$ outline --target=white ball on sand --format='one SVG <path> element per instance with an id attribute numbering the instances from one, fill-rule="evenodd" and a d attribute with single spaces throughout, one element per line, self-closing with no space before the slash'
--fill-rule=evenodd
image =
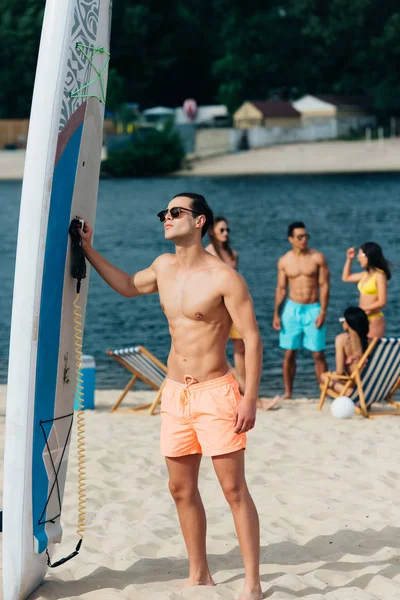
<path id="1" fill-rule="evenodd" d="M 347 419 L 352 417 L 355 411 L 354 403 L 349 397 L 345 396 L 340 396 L 333 401 L 331 405 L 331 411 L 332 415 L 336 418 L 343 419 Z"/>

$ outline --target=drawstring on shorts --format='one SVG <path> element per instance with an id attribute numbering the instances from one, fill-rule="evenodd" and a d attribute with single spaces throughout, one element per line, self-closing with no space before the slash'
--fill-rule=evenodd
<path id="1" fill-rule="evenodd" d="M 189 387 L 194 384 L 199 383 L 196 379 L 189 375 L 184 376 L 185 385 L 181 393 L 180 398 L 180 403 L 182 407 L 182 416 L 184 417 L 185 410 L 185 406 L 188 406 L 188 414 L 189 418 L 191 417 L 190 404 L 190 392 Z"/>

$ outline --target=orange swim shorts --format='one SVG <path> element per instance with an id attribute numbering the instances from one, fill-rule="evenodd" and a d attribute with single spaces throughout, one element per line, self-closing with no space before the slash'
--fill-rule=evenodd
<path id="1" fill-rule="evenodd" d="M 185 384 L 180 383 L 167 379 L 163 390 L 161 404 L 161 433 L 160 442 L 161 454 L 167 457 L 178 457 L 193 454 L 202 454 L 206 456 L 217 456 L 237 451 L 246 447 L 246 433 L 238 434 L 234 432 L 235 415 L 237 407 L 241 400 L 238 384 L 230 372 L 224 376 L 216 379 L 200 383 L 190 376 L 185 376 Z"/>

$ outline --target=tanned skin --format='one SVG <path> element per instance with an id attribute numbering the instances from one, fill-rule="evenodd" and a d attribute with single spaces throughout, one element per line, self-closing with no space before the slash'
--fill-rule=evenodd
<path id="1" fill-rule="evenodd" d="M 273 328 L 278 331 L 282 328 L 279 314 L 281 306 L 287 296 L 293 301 L 300 304 L 312 304 L 319 301 L 322 309 L 315 322 L 315 327 L 320 328 L 325 323 L 327 308 L 329 300 L 330 282 L 329 270 L 325 256 L 316 250 L 308 248 L 307 238 L 298 239 L 298 236 L 303 236 L 308 233 L 305 228 L 296 228 L 288 239 L 293 248 L 278 260 L 278 277 L 275 298 L 275 304 L 273 320 Z M 285 350 L 284 355 L 283 367 L 284 393 L 283 398 L 289 400 L 292 396 L 293 386 L 296 370 L 296 350 Z M 327 366 L 324 351 L 312 353 L 314 360 L 316 377 L 319 383 L 323 372 L 327 371 Z"/>
<path id="2" fill-rule="evenodd" d="M 232 321 L 236 324 L 245 345 L 246 388 L 242 402 L 238 406 L 233 430 L 238 433 L 250 431 L 255 425 L 257 400 L 262 364 L 262 345 L 252 302 L 245 280 L 233 269 L 205 251 L 202 245 L 201 231 L 206 221 L 205 216 L 191 214 L 192 200 L 180 195 L 169 203 L 168 208 L 176 206 L 188 208 L 173 220 L 169 212 L 163 225 L 165 238 L 175 244 L 175 254 L 162 254 L 147 268 L 130 275 L 110 263 L 92 247 L 92 228 L 86 223 L 81 234 L 83 247 L 88 260 L 101 276 L 113 289 L 126 298 L 158 293 L 162 309 L 167 317 L 171 336 L 171 348 L 168 360 L 168 378 L 184 384 L 184 375 L 191 374 L 199 383 L 222 377 L 227 373 L 226 346 Z M 244 468 L 244 449 L 231 453 L 213 457 L 213 466 L 225 496 L 231 508 L 245 568 L 245 583 L 239 600 L 262 600 L 262 595 L 259 574 L 259 559 L 260 547 L 258 514 L 247 487 Z M 206 516 L 198 488 L 198 475 L 202 455 L 194 454 L 175 458 L 165 458 L 169 474 L 169 487 L 177 508 L 179 519 L 189 558 L 189 577 L 185 586 L 214 585 L 208 566 L 206 552 Z"/>

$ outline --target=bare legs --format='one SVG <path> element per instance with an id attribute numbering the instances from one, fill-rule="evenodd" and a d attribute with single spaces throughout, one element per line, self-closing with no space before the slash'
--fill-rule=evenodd
<path id="1" fill-rule="evenodd" d="M 288 399 L 292 398 L 293 385 L 296 372 L 296 364 L 297 350 L 285 350 L 283 364 L 283 376 L 285 392 L 283 398 Z M 323 351 L 318 352 L 312 352 L 314 360 L 315 372 L 318 383 L 320 383 L 322 375 L 327 369 L 326 359 Z"/>
<path id="2" fill-rule="evenodd" d="M 284 355 L 283 366 L 283 370 L 284 390 L 285 388 L 283 399 L 289 399 L 292 397 L 293 385 L 296 372 L 296 362 L 297 350 L 285 350 Z"/>
<path id="3" fill-rule="evenodd" d="M 380 338 L 384 336 L 385 332 L 385 320 L 384 316 L 380 316 L 369 320 L 369 329 L 368 338 L 372 339 L 372 338 L 376 337 Z"/>
<path id="4" fill-rule="evenodd" d="M 245 568 L 245 581 L 244 588 L 239 600 L 262 600 L 262 595 L 259 576 L 259 523 L 256 509 L 247 487 L 244 471 L 244 449 L 236 452 L 221 456 L 213 457 L 214 468 L 226 498 L 231 508 Z M 206 521 L 204 509 L 197 486 L 198 482 L 198 473 L 201 459 L 201 455 L 189 455 L 181 458 L 166 458 L 167 465 L 170 477 L 169 487 L 177 507 L 178 515 L 188 554 L 190 571 L 188 580 L 186 585 L 214 585 L 208 567 L 206 553 Z"/>
<path id="5" fill-rule="evenodd" d="M 214 585 L 208 566 L 206 554 L 206 518 L 204 508 L 198 488 L 198 474 L 202 455 L 197 454 L 176 458 L 166 458 L 166 462 L 169 473 L 169 488 L 176 505 L 181 528 L 187 550 L 189 562 L 189 578 L 184 586 L 207 585 Z"/>
<path id="6" fill-rule="evenodd" d="M 323 373 L 328 370 L 327 369 L 327 365 L 324 353 L 323 351 L 318 351 L 320 352 L 312 352 L 313 358 L 314 358 L 314 362 L 315 372 L 318 384 L 321 382 L 321 378 Z"/>
<path id="7" fill-rule="evenodd" d="M 345 332 L 337 335 L 335 339 L 335 374 L 342 375 L 346 374 L 346 360 L 352 353 L 352 345 L 350 335 L 349 333 Z M 330 378 L 330 387 L 339 394 L 341 394 L 345 386 L 344 382 L 337 381 L 334 376 Z M 323 372 L 321 375 L 320 383 L 325 384 L 328 376 L 327 372 Z M 352 388 L 348 388 L 347 394 L 350 395 L 352 391 Z"/>
<path id="8" fill-rule="evenodd" d="M 243 591 L 238 600 L 262 600 L 262 594 L 259 573 L 260 550 L 259 527 L 259 521 L 257 511 L 246 484 L 244 469 L 244 449 L 239 451 L 221 456 L 213 457 L 213 465 L 225 496 L 230 506 L 233 516 L 237 535 L 245 568 L 245 581 Z"/>

